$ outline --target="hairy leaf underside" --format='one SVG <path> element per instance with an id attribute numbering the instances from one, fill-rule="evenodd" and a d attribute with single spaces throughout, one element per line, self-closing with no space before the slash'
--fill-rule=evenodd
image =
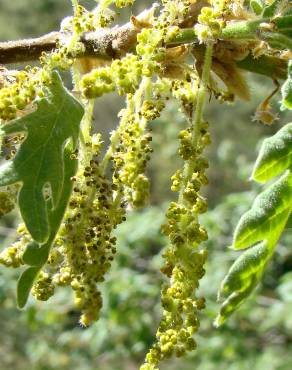
<path id="1" fill-rule="evenodd" d="M 249 248 L 234 262 L 222 283 L 218 295 L 219 300 L 224 299 L 220 312 L 215 321 L 216 326 L 220 325 L 238 308 L 251 293 L 257 285 L 263 275 L 266 264 L 273 254 L 276 245 L 285 227 L 289 227 L 292 207 L 292 123 L 288 123 L 277 133 L 263 142 L 261 149 L 253 170 L 252 178 L 257 181 L 264 183 L 272 179 L 285 171 L 283 175 L 276 181 L 270 185 L 260 194 L 256 198 L 250 210 L 245 213 L 241 218 L 235 230 L 232 247 L 234 249 L 244 249 Z"/>

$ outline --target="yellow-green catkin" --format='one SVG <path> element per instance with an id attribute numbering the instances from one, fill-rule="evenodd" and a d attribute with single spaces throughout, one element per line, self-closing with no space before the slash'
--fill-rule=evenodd
<path id="1" fill-rule="evenodd" d="M 141 366 L 140 370 L 157 370 L 161 361 L 174 355 L 180 357 L 196 348 L 196 343 L 193 337 L 199 327 L 199 311 L 205 307 L 205 299 L 197 296 L 200 280 L 204 275 L 205 271 L 204 266 L 207 256 L 207 252 L 204 248 L 200 248 L 200 244 L 208 239 L 207 230 L 200 224 L 199 215 L 207 211 L 207 203 L 205 199 L 200 193 L 201 187 L 208 183 L 205 172 L 208 167 L 208 161 L 202 152 L 210 142 L 210 136 L 208 130 L 208 123 L 204 121 L 202 116 L 212 57 L 212 44 L 207 46 L 202 76 L 199 80 L 199 86 L 196 78 L 188 83 L 197 89 L 185 89 L 184 93 L 180 93 L 175 83 L 172 84 L 174 95 L 181 99 L 186 116 L 190 122 L 190 127 L 180 132 L 179 137 L 180 141 L 179 154 L 184 161 L 183 169 L 176 172 L 172 179 L 172 190 L 179 193 L 178 200 L 171 203 L 166 214 L 167 222 L 163 227 L 164 234 L 168 237 L 170 244 L 163 253 L 164 265 L 161 270 L 170 280 L 162 287 L 161 298 L 163 309 L 162 319 L 156 334 L 156 341 L 147 354 L 145 363 Z"/>
<path id="2" fill-rule="evenodd" d="M 123 8 L 128 6 L 132 6 L 133 5 L 135 0 L 115 0 L 115 5 L 119 8 Z"/>
<path id="3" fill-rule="evenodd" d="M 165 105 L 157 96 L 153 96 L 153 82 L 155 74 L 159 69 L 158 59 L 157 55 L 161 54 L 157 47 L 161 42 L 163 34 L 159 31 L 152 34 L 151 30 L 144 29 L 138 36 L 137 55 L 128 54 L 120 60 L 113 61 L 110 66 L 98 68 L 83 77 L 80 84 L 83 95 L 87 98 L 93 98 L 115 90 L 121 95 L 126 95 L 126 107 L 119 112 L 120 125 L 111 136 L 111 154 L 109 158 L 113 164 L 113 185 L 115 189 L 122 189 L 123 195 L 128 204 L 134 207 L 139 207 L 145 204 L 149 190 L 149 181 L 145 174 L 147 162 L 149 161 L 152 150 L 150 146 L 151 136 L 147 128 L 147 122 L 158 117 Z"/>
<path id="4" fill-rule="evenodd" d="M 118 138 L 116 148 L 112 154 L 113 168 L 113 184 L 118 188 L 123 188 L 126 202 L 134 207 L 138 207 L 143 206 L 148 197 L 149 187 L 149 181 L 145 174 L 146 166 L 152 151 L 150 144 L 152 139 L 150 134 L 146 132 L 147 119 L 142 114 L 141 108 L 142 103 L 141 96 L 148 87 L 143 86 L 149 83 L 147 76 L 135 94 L 136 95 L 128 94 L 127 99 L 127 107 L 120 112 L 121 121 L 118 130 Z"/>
<path id="5" fill-rule="evenodd" d="M 120 60 L 113 61 L 110 66 L 98 68 L 89 73 L 82 78 L 80 84 L 83 95 L 87 98 L 94 98 L 115 90 L 121 95 L 126 94 L 127 106 L 119 113 L 120 125 L 112 135 L 111 154 L 110 158 L 113 163 L 113 184 L 116 189 L 123 188 L 123 194 L 128 204 L 134 207 L 142 206 L 146 201 L 149 190 L 149 181 L 145 175 L 147 162 L 150 158 L 151 149 L 150 145 L 151 137 L 147 129 L 147 122 L 158 117 L 163 109 L 165 104 L 160 95 L 154 96 L 153 92 L 158 74 L 162 72 L 160 62 L 165 54 L 165 49 L 162 44 L 167 31 L 167 25 L 151 16 L 148 20 L 148 24 L 154 24 L 153 28 L 144 28 L 137 37 L 136 55 L 128 54 Z"/>
<path id="6" fill-rule="evenodd" d="M 6 186 L 1 188 L 0 191 L 0 218 L 5 215 L 11 212 L 14 208 L 16 204 L 17 200 L 17 196 L 19 188 L 19 186 L 15 185 L 9 185 L 11 186 Z"/>
<path id="7" fill-rule="evenodd" d="M 102 304 L 102 300 L 97 284 L 104 281 L 104 276 L 110 267 L 116 252 L 116 239 L 112 234 L 113 229 L 125 219 L 124 205 L 120 202 L 115 202 L 115 195 L 111 185 L 102 172 L 99 160 L 100 141 L 98 136 L 93 136 L 91 140 L 85 142 L 87 154 L 81 162 L 79 170 L 74 180 L 73 192 L 63 224 L 50 254 L 47 269 L 48 271 L 56 266 L 55 271 L 50 278 L 53 285 L 70 285 L 74 292 L 76 307 L 82 311 L 80 322 L 85 327 L 98 319 Z M 36 298 L 40 294 L 39 289 L 49 279 L 47 275 L 44 283 L 42 283 L 45 277 L 41 276 L 41 282 L 38 280 L 34 287 Z"/>
<path id="8" fill-rule="evenodd" d="M 47 71 L 37 67 L 28 67 L 22 71 L 15 71 L 9 78 L 5 79 L 1 89 L 0 90 L 0 119 L 4 123 L 17 117 L 21 111 L 27 110 L 28 112 L 32 109 L 31 104 L 35 99 L 44 95 L 44 88 L 50 81 Z"/>
<path id="9" fill-rule="evenodd" d="M 200 137 L 196 145 L 192 144 L 191 135 L 192 127 L 181 132 L 179 136 L 181 144 L 179 149 L 179 153 L 183 160 L 193 163 L 191 176 L 186 176 L 182 171 L 178 171 L 172 178 L 172 190 L 180 193 L 179 201 L 171 203 L 166 215 L 168 221 L 163 227 L 163 232 L 170 239 L 170 244 L 163 253 L 165 263 L 161 270 L 169 279 L 169 283 L 165 284 L 162 289 L 162 296 L 163 316 L 156 335 L 157 341 L 147 354 L 145 363 L 140 370 L 154 370 L 160 361 L 173 355 L 179 357 L 196 348 L 196 343 L 193 337 L 199 327 L 199 311 L 205 306 L 203 298 L 197 297 L 195 293 L 199 286 L 199 281 L 205 273 L 204 266 L 207 256 L 207 251 L 199 248 L 199 244 L 207 240 L 208 236 L 206 230 L 199 222 L 198 215 L 207 211 L 207 201 L 200 193 L 201 187 L 207 183 L 205 172 L 209 162 L 203 154 L 203 150 L 210 141 L 207 122 L 203 122 L 200 129 Z"/>
<path id="10" fill-rule="evenodd" d="M 20 224 L 17 229 L 18 239 L 10 246 L 9 246 L 3 250 L 0 254 L 0 264 L 2 264 L 6 266 L 7 267 L 17 268 L 23 265 L 23 261 L 22 257 L 26 247 L 28 243 L 32 240 L 29 234 L 24 225 L 25 224 Z"/>
<path id="11" fill-rule="evenodd" d="M 34 284 L 32 290 L 32 294 L 35 298 L 39 300 L 44 301 L 48 300 L 54 293 L 54 286 L 52 283 L 52 277 L 47 273 L 43 271 L 41 271 L 38 276 L 37 280 Z"/>

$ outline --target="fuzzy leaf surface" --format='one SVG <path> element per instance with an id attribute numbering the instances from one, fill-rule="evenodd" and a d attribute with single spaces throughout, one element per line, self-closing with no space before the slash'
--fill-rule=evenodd
<path id="1" fill-rule="evenodd" d="M 257 159 L 253 170 L 252 179 L 259 182 L 263 183 L 268 181 L 282 173 L 283 171 L 292 167 L 292 123 L 288 123 L 276 133 L 276 134 L 269 138 L 265 139 L 262 145 Z"/>
<path id="2" fill-rule="evenodd" d="M 250 294 L 256 286 L 261 278 L 270 255 L 270 251 L 265 240 L 242 253 L 238 259 L 234 262 L 222 283 L 220 289 L 218 296 L 218 300 L 225 299 L 220 308 L 220 312 L 215 321 L 217 327 L 223 324 L 226 319 L 241 305 Z"/>
<path id="3" fill-rule="evenodd" d="M 40 99 L 36 103 L 36 110 L 31 113 L 10 122 L 1 127 L 5 134 L 13 134 L 21 132 L 25 133 L 25 138 L 14 158 L 0 167 L 0 186 L 21 183 L 21 188 L 19 193 L 18 202 L 21 214 L 26 226 L 32 237 L 36 242 L 45 243 L 51 235 L 48 212 L 48 201 L 45 196 L 44 191 L 45 187 L 49 188 L 53 209 L 57 209 L 62 199 L 65 182 L 64 157 L 64 149 L 67 141 L 72 140 L 73 148 L 77 148 L 80 122 L 83 115 L 83 109 L 79 102 L 73 97 L 63 85 L 57 72 L 53 72 L 52 82 L 48 89 L 45 97 Z"/>
<path id="4" fill-rule="evenodd" d="M 265 17 L 272 17 L 276 15 L 279 7 L 283 1 L 284 0 L 275 0 L 272 4 L 265 7 L 264 8 L 262 15 L 263 19 Z M 286 15 L 286 12 L 285 13 Z"/>
<path id="5" fill-rule="evenodd" d="M 244 249 L 249 247 L 262 240 L 267 240 L 269 246 L 273 247 L 284 229 L 290 214 L 292 206 L 292 176 L 289 170 L 282 177 L 257 196 L 250 210 L 245 213 L 241 218 L 236 228 L 232 245 L 234 249 Z"/>
<path id="6" fill-rule="evenodd" d="M 256 15 L 258 15 L 262 13 L 263 9 L 263 7 L 264 5 L 262 0 L 250 0 L 250 6 Z"/>

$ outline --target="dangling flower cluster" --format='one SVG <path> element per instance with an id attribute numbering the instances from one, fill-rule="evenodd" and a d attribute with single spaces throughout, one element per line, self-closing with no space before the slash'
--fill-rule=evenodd
<path id="1" fill-rule="evenodd" d="M 149 181 L 145 173 L 152 150 L 150 144 L 152 139 L 146 123 L 159 117 L 170 95 L 179 100 L 187 117 L 192 119 L 198 86 L 198 73 L 183 61 L 189 49 L 183 46 L 168 50 L 165 46 L 166 40 L 174 36 L 179 30 L 178 25 L 187 12 L 192 1 L 179 1 L 171 2 L 165 0 L 160 14 L 156 19 L 151 12 L 137 38 L 136 54 L 129 54 L 105 67 L 100 67 L 83 76 L 81 80 L 74 75 L 74 87 L 81 92 L 85 104 L 91 99 L 113 91 L 126 96 L 126 106 L 120 113 L 120 126 L 112 133 L 110 146 L 103 160 L 100 160 L 100 138 L 90 134 L 90 124 L 81 125 L 82 150 L 73 154 L 80 157 L 79 169 L 74 180 L 73 192 L 61 227 L 50 252 L 48 260 L 33 285 L 32 293 L 38 300 L 47 300 L 54 292 L 56 286 L 71 286 L 74 292 L 76 305 L 83 312 L 80 321 L 85 327 L 98 318 L 102 302 L 97 284 L 103 281 L 116 252 L 116 240 L 111 233 L 125 218 L 125 206 L 140 207 L 145 203 L 149 192 Z M 181 144 L 179 153 L 186 164 L 184 170 L 177 172 L 173 179 L 172 189 L 180 193 L 179 201 L 172 203 L 167 213 L 168 222 L 164 227 L 164 232 L 169 238 L 171 244 L 164 253 L 165 265 L 162 270 L 170 279 L 170 283 L 162 289 L 163 318 L 157 334 L 157 343 L 149 352 L 145 366 L 156 366 L 160 360 L 174 353 L 179 356 L 196 346 L 192 336 L 198 327 L 197 311 L 203 307 L 203 300 L 195 297 L 193 293 L 198 288 L 198 282 L 204 273 L 203 267 L 207 252 L 198 250 L 198 244 L 207 239 L 207 233 L 199 223 L 197 215 L 206 211 L 206 201 L 199 193 L 201 186 L 208 182 L 204 172 L 209 163 L 201 153 L 210 140 L 206 123 L 200 122 L 200 132 L 194 142 L 193 127 L 179 133 Z M 41 56 L 42 69 L 34 68 L 16 74 L 8 90 L 6 85 L 0 90 L 1 118 L 7 120 L 15 117 L 35 99 L 43 94 L 43 87 L 49 82 L 52 69 L 56 67 L 67 69 L 75 66 L 76 57 L 82 50 L 80 36 L 85 32 L 90 32 L 108 24 L 113 19 L 107 18 L 107 6 L 115 2 L 117 8 L 133 4 L 133 0 L 102 0 L 93 12 L 89 12 L 73 0 L 74 16 L 65 20 L 60 28 L 62 36 L 54 52 Z M 26 245 L 32 240 L 24 228 L 20 233 L 20 240 L 1 254 L 1 263 L 17 267 L 24 262 L 22 256 Z M 206 7 L 202 9 L 199 21 L 206 24 L 213 34 L 217 28 L 218 11 Z M 112 179 L 106 177 L 109 162 L 112 166 Z M 132 19 L 133 24 L 140 21 Z"/>
<path id="2" fill-rule="evenodd" d="M 32 292 L 35 297 L 42 300 L 48 299 L 54 291 L 54 286 L 70 285 L 74 292 L 76 307 L 82 311 L 80 323 L 86 327 L 98 319 L 102 303 L 101 295 L 96 284 L 104 281 L 104 276 L 110 267 L 116 251 L 116 238 L 111 235 L 116 226 L 125 219 L 124 206 L 120 199 L 116 197 L 109 182 L 102 172 L 99 160 L 99 152 L 100 142 L 99 137 L 93 135 L 92 142 L 86 142 L 86 155 L 74 180 L 73 194 L 61 228 L 49 257 L 48 264 L 35 283 Z"/>
<path id="3" fill-rule="evenodd" d="M 225 21 L 223 19 L 223 15 L 226 10 L 226 1 L 219 0 L 210 0 L 210 4 L 214 6 L 210 7 L 203 7 L 198 17 L 198 22 L 194 27 L 198 38 L 201 43 L 217 39 L 222 29 L 225 25 Z"/>
<path id="4" fill-rule="evenodd" d="M 16 204 L 16 200 L 19 186 L 15 185 L 9 185 L 11 186 L 2 187 L 0 191 L 0 218 L 13 210 Z"/>
<path id="5" fill-rule="evenodd" d="M 62 36 L 57 42 L 57 47 L 53 52 L 49 53 L 43 53 L 40 59 L 41 64 L 47 68 L 53 69 L 54 68 L 59 68 L 63 70 L 69 70 L 72 66 L 74 62 L 74 56 L 80 54 L 83 50 L 83 45 L 79 41 L 80 36 L 83 32 L 95 30 L 94 21 L 94 15 L 92 12 L 88 12 L 85 8 L 78 4 L 74 9 L 74 16 L 65 18 L 61 24 L 61 32 Z"/>
<path id="6" fill-rule="evenodd" d="M 153 20 L 153 28 L 145 28 L 137 35 L 137 47 L 136 45 L 137 56 L 127 56 L 120 61 L 114 62 L 111 74 L 114 84 L 120 93 L 127 93 L 127 107 L 120 112 L 120 124 L 117 130 L 112 136 L 112 142 L 113 148 L 111 158 L 113 162 L 113 184 L 119 188 L 123 188 L 126 201 L 133 207 L 138 207 L 143 206 L 148 196 L 149 188 L 149 180 L 145 175 L 146 165 L 150 158 L 150 154 L 152 150 L 150 146 L 151 136 L 146 132 L 147 122 L 159 117 L 165 105 L 161 95 L 157 91 L 165 84 L 153 81 L 155 74 L 161 73 L 161 66 L 159 62 L 165 57 L 165 48 L 162 47 L 163 40 L 166 34 L 162 23 L 157 20 Z M 130 64 L 126 62 L 130 59 Z"/>
<path id="7" fill-rule="evenodd" d="M 150 158 L 149 154 L 153 151 L 149 145 L 152 139 L 150 135 L 144 132 L 146 120 L 142 117 L 137 117 L 130 108 L 134 108 L 134 97 L 130 94 L 128 94 L 128 107 L 124 109 L 120 112 L 121 120 L 118 130 L 119 134 L 118 142 L 115 150 L 112 155 L 112 160 L 114 165 L 113 182 L 117 188 L 123 187 L 124 189 L 125 196 L 128 203 L 135 207 L 139 207 L 143 205 L 148 197 L 149 187 L 149 181 L 145 175 L 144 175 L 147 163 Z"/>
<path id="8" fill-rule="evenodd" d="M 17 116 L 19 112 L 24 110 L 38 97 L 42 97 L 44 94 L 44 88 L 50 81 L 50 75 L 46 70 L 35 67 L 27 67 L 26 70 L 20 71 L 15 71 L 11 76 L 7 76 L 3 83 L 3 86 L 0 90 L 0 118 L 4 121 L 12 120 Z"/>
<path id="9" fill-rule="evenodd" d="M 150 146 L 151 137 L 146 131 L 147 121 L 157 118 L 164 107 L 164 103 L 158 98 L 154 97 L 152 89 L 154 85 L 151 78 L 159 69 L 158 59 L 162 57 L 158 46 L 162 39 L 162 32 L 145 28 L 138 36 L 137 55 L 127 55 L 120 60 L 113 61 L 109 67 L 99 68 L 84 76 L 80 84 L 83 95 L 87 98 L 91 98 L 103 95 L 105 93 L 116 90 L 120 95 L 127 94 L 127 106 L 119 113 L 120 125 L 111 137 L 111 159 L 113 163 L 113 184 L 116 189 L 122 188 L 125 199 L 129 204 L 135 207 L 142 206 L 147 198 L 149 190 L 149 181 L 145 175 L 146 165 L 152 150 Z"/>
<path id="10" fill-rule="evenodd" d="M 181 101 L 184 113 L 191 123 L 190 127 L 179 134 L 180 144 L 179 153 L 185 163 L 183 169 L 176 172 L 173 178 L 172 190 L 179 192 L 178 202 L 172 202 L 166 214 L 167 222 L 163 227 L 163 233 L 171 240 L 163 255 L 165 262 L 161 270 L 169 279 L 162 289 L 161 298 L 163 309 L 163 315 L 156 336 L 157 340 L 147 354 L 145 363 L 141 366 L 140 370 L 158 370 L 159 362 L 174 355 L 179 357 L 196 348 L 196 343 L 192 336 L 199 329 L 199 320 L 198 311 L 205 307 L 204 298 L 196 297 L 196 291 L 199 286 L 199 281 L 205 273 L 204 266 L 207 256 L 206 250 L 198 248 L 200 244 L 208 239 L 206 229 L 199 223 L 198 214 L 206 212 L 207 208 L 206 200 L 199 193 L 202 186 L 208 183 L 205 171 L 208 166 L 208 161 L 202 154 L 204 149 L 210 142 L 210 136 L 208 132 L 208 124 L 203 122 L 200 111 L 203 106 L 206 81 L 199 83 L 198 74 L 189 68 L 189 73 L 185 74 L 183 81 L 175 80 L 171 83 L 171 94 Z M 169 8 L 169 2 L 166 2 L 162 17 L 176 19 L 174 8 Z M 209 72 L 210 64 L 206 69 L 205 79 Z M 197 97 L 198 87 L 201 95 Z M 197 112 L 194 113 L 195 104 Z M 166 21 L 165 25 L 169 26 Z"/>
<path id="11" fill-rule="evenodd" d="M 40 273 L 39 273 L 36 281 L 33 285 L 32 290 L 32 294 L 37 300 L 44 301 L 48 300 L 54 293 L 55 287 L 52 283 L 52 278 L 49 273 L 43 272 L 45 271 L 40 271 Z"/>
<path id="12" fill-rule="evenodd" d="M 181 131 L 179 135 L 180 143 L 179 154 L 187 164 L 184 171 L 180 170 L 172 177 L 172 190 L 180 193 L 178 202 L 172 202 L 166 214 L 167 222 L 163 227 L 164 234 L 168 237 L 171 243 L 163 254 L 165 263 L 161 270 L 171 281 L 162 288 L 162 296 L 163 316 L 157 334 L 157 341 L 146 356 L 146 362 L 140 370 L 154 370 L 160 361 L 173 355 L 179 357 L 196 348 L 196 343 L 192 336 L 199 328 L 198 311 L 204 308 L 204 299 L 196 297 L 194 293 L 199 286 L 199 281 L 205 273 L 204 266 L 208 252 L 204 249 L 199 250 L 197 246 L 208 238 L 205 228 L 199 223 L 198 215 L 207 211 L 207 201 L 199 194 L 201 187 L 207 183 L 205 171 L 208 166 L 208 160 L 201 154 L 210 141 L 207 122 L 203 122 L 200 126 L 199 139 L 194 143 L 192 134 L 193 128 Z"/>
<path id="13" fill-rule="evenodd" d="M 84 97 L 90 99 L 102 96 L 104 94 L 117 90 L 120 95 L 131 93 L 134 93 L 137 89 L 141 80 L 142 69 L 143 65 L 137 56 L 128 54 L 120 60 L 113 61 L 111 65 L 107 67 L 102 67 L 94 70 L 83 77 L 80 83 L 80 88 Z"/>
<path id="14" fill-rule="evenodd" d="M 22 264 L 23 266 L 23 261 L 22 257 L 28 243 L 31 242 L 31 238 L 29 234 L 24 225 L 25 224 L 20 224 L 17 230 L 17 233 L 19 237 L 19 239 L 10 246 L 4 249 L 0 254 L 0 264 L 2 264 L 8 267 L 19 268 Z"/>
<path id="15" fill-rule="evenodd" d="M 128 6 L 132 6 L 133 5 L 135 0 L 115 0 L 115 5 L 119 8 L 123 8 Z"/>
<path id="16" fill-rule="evenodd" d="M 81 6 L 78 0 L 72 0 L 74 15 L 65 19 L 61 25 L 60 38 L 54 51 L 41 57 L 42 68 L 30 68 L 5 77 L 0 66 L 0 121 L 6 122 L 29 111 L 36 99 L 43 96 L 46 85 L 50 82 L 52 68 L 56 67 L 66 70 L 72 68 L 75 91 L 80 92 L 86 109 L 85 119 L 81 123 L 80 150 L 73 153 L 72 157 L 79 158 L 79 168 L 76 176 L 72 176 L 73 190 L 61 227 L 51 248 L 47 262 L 41 267 L 31 292 L 38 300 L 46 300 L 53 296 L 56 286 L 70 286 L 74 292 L 76 306 L 82 311 L 80 322 L 85 327 L 98 319 L 102 301 L 98 284 L 103 282 L 116 253 L 116 239 L 112 232 L 125 218 L 125 207 L 141 207 L 145 202 L 149 192 L 149 181 L 146 176 L 147 166 L 152 150 L 150 145 L 152 138 L 147 128 L 148 122 L 159 117 L 170 95 L 178 100 L 190 126 L 179 133 L 180 146 L 178 152 L 185 165 L 172 176 L 171 189 L 179 194 L 177 201 L 171 203 L 166 214 L 166 223 L 163 227 L 163 233 L 169 238 L 169 244 L 163 254 L 164 264 L 161 270 L 168 279 L 162 289 L 161 298 L 163 314 L 156 336 L 156 342 L 149 351 L 140 370 L 157 370 L 160 361 L 173 355 L 179 357 L 196 348 L 194 336 L 199 327 L 199 311 L 205 307 L 204 298 L 198 297 L 199 282 L 205 273 L 204 266 L 208 252 L 199 245 L 208 239 L 207 230 L 200 224 L 199 215 L 207 211 L 207 201 L 201 194 L 201 188 L 208 183 L 205 171 L 209 166 L 203 150 L 211 143 L 207 124 L 202 118 L 202 114 L 206 92 L 209 88 L 225 101 L 235 94 L 244 99 L 249 96 L 245 82 L 237 69 L 236 62 L 246 57 L 251 49 L 256 56 L 256 48 L 263 49 L 258 41 L 220 40 L 220 34 L 226 22 L 231 20 L 250 19 L 254 16 L 244 10 L 244 0 L 163 0 L 159 16 L 154 16 L 156 4 L 142 18 L 131 16 L 131 23 L 137 34 L 136 53 L 124 54 L 125 50 L 121 50 L 121 59 L 103 62 L 81 78 L 78 69 L 78 56 L 84 55 L 84 46 L 80 41 L 84 32 L 100 32 L 99 28 L 106 27 L 114 20 L 113 13 L 108 7 L 112 5 L 121 8 L 132 5 L 135 0 L 99 0 L 96 8 L 91 13 Z M 100 160 L 101 142 L 99 135 L 91 135 L 92 99 L 114 91 L 126 97 L 126 107 L 119 112 L 120 124 L 111 134 L 110 147 Z M 32 240 L 26 228 L 22 225 L 18 231 L 20 239 L 0 254 L 0 263 L 7 266 L 18 267 L 24 264 L 26 247 Z M 18 188 L 8 187 L 0 192 L 0 216 L 12 210 Z M 23 134 L 4 138 L 7 160 L 16 154 L 17 145 L 24 139 Z M 193 26 L 201 45 L 189 43 L 185 45 L 178 41 L 182 28 L 189 28 L 193 36 Z M 257 112 L 268 124 L 271 120 L 268 97 Z M 222 92 L 215 80 L 209 79 L 210 68 L 227 86 L 227 92 Z M 196 68 L 188 63 L 188 57 L 195 59 Z M 212 58 L 213 43 L 217 40 L 217 44 Z M 174 46 L 172 39 L 179 44 Z"/>

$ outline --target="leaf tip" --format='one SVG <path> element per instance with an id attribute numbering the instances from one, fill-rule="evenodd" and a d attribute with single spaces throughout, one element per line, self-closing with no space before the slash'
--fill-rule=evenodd
<path id="1" fill-rule="evenodd" d="M 39 271 L 39 267 L 30 267 L 24 271 L 21 275 L 18 281 L 17 286 L 17 304 L 20 309 L 24 308 L 27 302 L 33 283 Z"/>

